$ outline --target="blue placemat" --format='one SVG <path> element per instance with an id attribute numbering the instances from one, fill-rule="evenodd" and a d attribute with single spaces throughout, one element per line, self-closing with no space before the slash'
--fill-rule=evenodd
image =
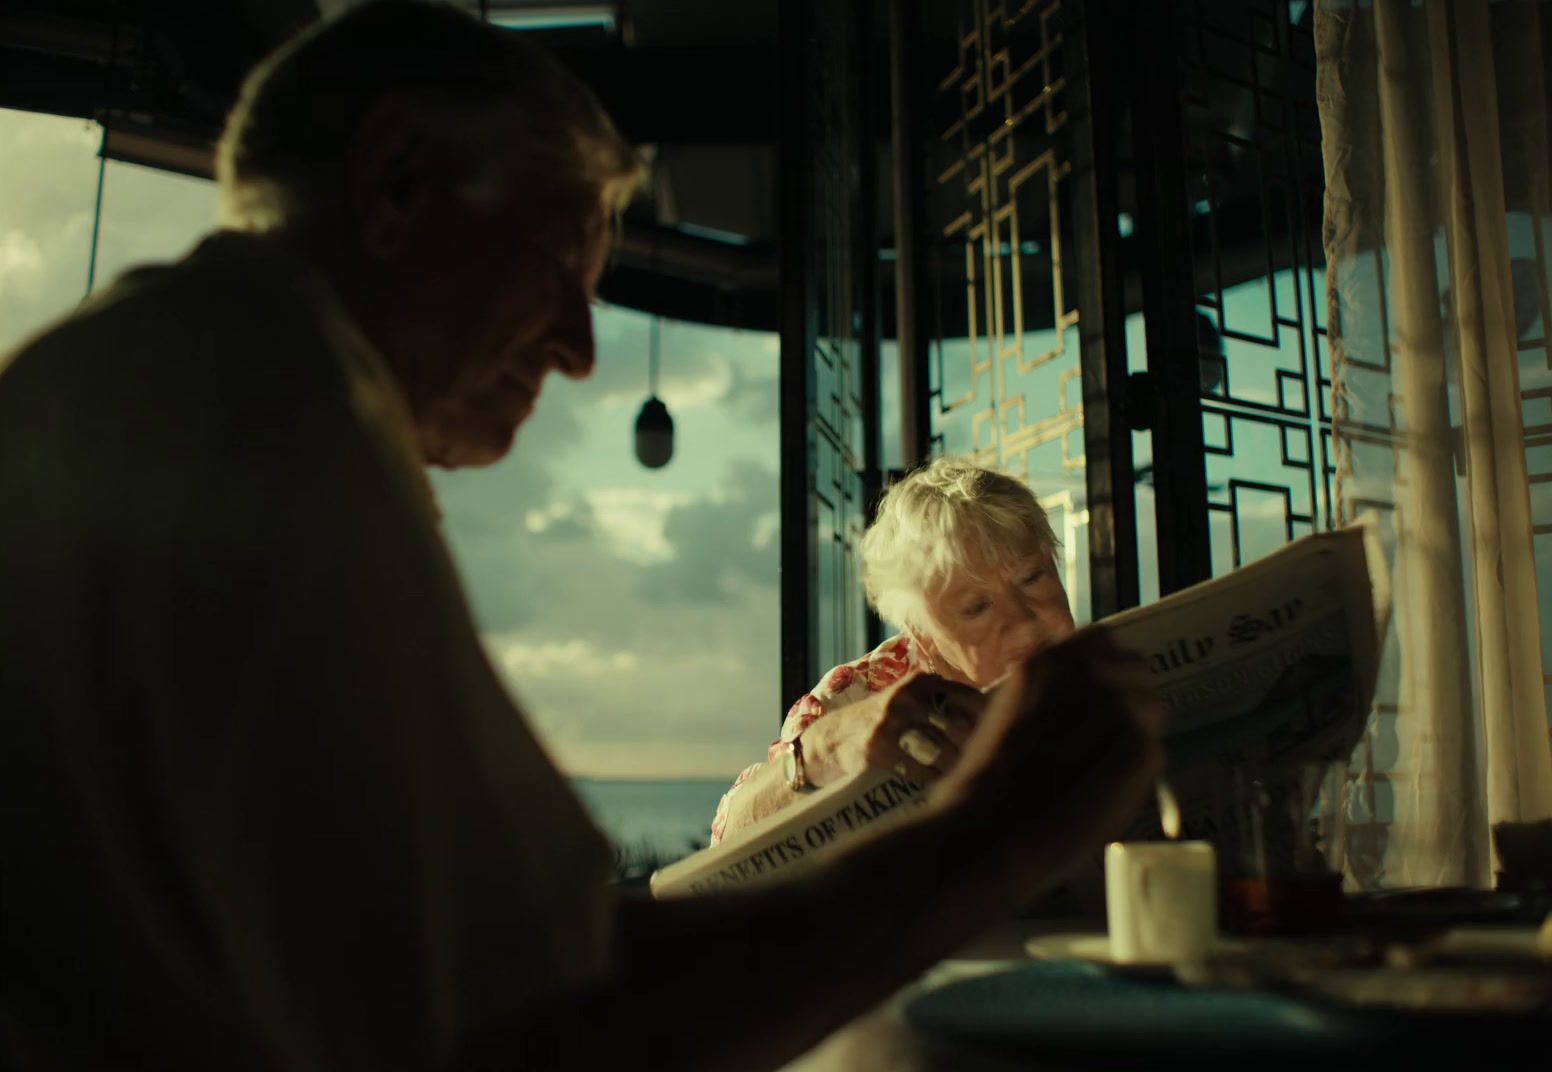
<path id="1" fill-rule="evenodd" d="M 907 1021 L 919 1031 L 976 1047 L 1087 1066 L 1219 1065 L 1239 1061 L 1253 1068 L 1320 1063 L 1322 1071 L 1383 1058 L 1381 1067 L 1404 1054 L 1459 1062 L 1470 1059 L 1473 1067 L 1518 1067 L 1525 1038 L 1523 1024 L 1505 1032 L 1504 1025 L 1454 1019 L 1349 1010 L 1270 993 L 1191 989 L 1168 982 L 1125 977 L 1098 965 L 1062 961 L 1037 962 L 943 986 L 912 999 L 904 1010 Z M 1552 1067 L 1543 1047 L 1531 1067 Z"/>

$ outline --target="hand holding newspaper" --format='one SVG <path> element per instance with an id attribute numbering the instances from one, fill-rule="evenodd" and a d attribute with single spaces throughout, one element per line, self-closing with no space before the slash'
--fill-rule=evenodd
<path id="1" fill-rule="evenodd" d="M 1239 570 L 1105 620 L 1116 645 L 1143 655 L 1168 714 L 1165 736 L 1169 779 L 1186 836 L 1210 838 L 1231 826 L 1232 770 L 1247 767 L 1272 778 L 1308 762 L 1347 758 L 1364 732 L 1378 673 L 1379 649 L 1390 607 L 1388 577 L 1371 521 L 1301 539 Z M 840 847 L 909 817 L 928 790 L 891 771 L 871 770 L 820 790 L 772 818 L 657 872 L 650 883 L 655 896 L 691 895 L 793 875 L 822 860 Z M 1140 817 L 1139 830 L 1157 821 Z"/>

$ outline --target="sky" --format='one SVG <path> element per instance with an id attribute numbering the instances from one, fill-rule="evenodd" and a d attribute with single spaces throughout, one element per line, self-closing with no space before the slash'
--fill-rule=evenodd
<path id="1" fill-rule="evenodd" d="M 490 469 L 432 473 L 449 541 L 485 643 L 557 763 L 570 774 L 600 777 L 728 777 L 763 754 L 785 711 L 779 692 L 777 345 L 776 336 L 669 321 L 662 325 L 660 391 L 676 422 L 675 458 L 664 470 L 648 471 L 635 460 L 632 447 L 635 416 L 646 396 L 650 316 L 602 306 L 594 314 L 599 354 L 596 374 L 583 382 L 550 377 L 539 405 L 508 459 Z M 99 128 L 81 121 L 0 109 L 0 353 L 71 310 L 85 295 L 98 169 Z M 179 257 L 213 226 L 214 187 L 208 182 L 110 161 L 105 174 L 96 281 L 101 287 L 129 265 Z"/>

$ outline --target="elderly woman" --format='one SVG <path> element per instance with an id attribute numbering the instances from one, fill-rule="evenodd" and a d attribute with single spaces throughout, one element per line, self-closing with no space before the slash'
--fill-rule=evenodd
<path id="1" fill-rule="evenodd" d="M 904 630 L 865 656 L 834 668 L 793 705 L 765 761 L 744 769 L 722 800 L 712 826 L 712 841 L 778 813 L 810 789 L 826 786 L 871 766 L 891 767 L 925 782 L 938 777 L 952 765 L 980 707 L 967 694 L 986 690 L 1026 657 L 1074 632 L 1073 618 L 1055 565 L 1056 539 L 1044 511 L 1026 485 L 1007 475 L 952 459 L 938 459 L 890 488 L 861 544 L 864 586 L 870 603 L 884 620 L 900 624 Z M 888 689 L 907 689 L 910 695 L 887 705 L 859 702 Z"/>

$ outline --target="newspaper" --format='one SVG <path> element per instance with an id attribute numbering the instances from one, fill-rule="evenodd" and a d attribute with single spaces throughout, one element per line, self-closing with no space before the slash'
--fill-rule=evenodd
<path id="1" fill-rule="evenodd" d="M 1364 734 L 1379 670 L 1379 646 L 1390 614 L 1389 574 L 1372 520 L 1348 528 L 1299 540 L 1244 568 L 1179 593 L 1155 605 L 1126 612 L 1107 620 L 1118 644 L 1144 654 L 1168 709 L 1165 737 L 1168 779 L 1181 805 L 1184 835 L 1230 845 L 1241 842 L 1237 778 L 1289 787 L 1310 766 L 1347 760 Z M 1156 812 L 1141 818 L 1130 836 L 1146 836 L 1158 830 Z"/>
<path id="2" fill-rule="evenodd" d="M 1372 521 L 1362 521 L 1352 527 L 1303 538 L 1239 570 L 1105 620 L 1118 645 L 1144 656 L 1168 711 L 1165 733 L 1168 779 L 1180 803 L 1185 836 L 1219 840 L 1235 837 L 1235 777 L 1247 771 L 1266 783 L 1294 778 L 1309 764 L 1346 759 L 1362 737 L 1378 674 L 1379 644 L 1391 608 L 1388 575 Z M 927 795 L 923 788 L 888 771 L 868 770 L 846 782 L 827 787 L 768 820 L 654 874 L 650 886 L 657 897 L 695 894 L 797 874 L 850 843 L 908 817 Z M 1131 837 L 1159 836 L 1155 812 L 1140 816 Z"/>

